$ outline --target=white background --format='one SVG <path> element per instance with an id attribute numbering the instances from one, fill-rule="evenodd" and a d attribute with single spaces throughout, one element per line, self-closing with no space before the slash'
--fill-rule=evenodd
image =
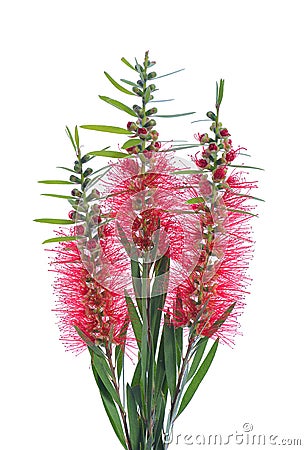
<path id="1" fill-rule="evenodd" d="M 303 260 L 304 244 L 304 27 L 301 1 L 176 1 L 56 1 L 12 1 L 1 6 L 1 139 L 1 185 L 2 189 L 1 228 L 2 247 L 1 294 L 1 405 L 3 417 L 0 422 L 3 450 L 32 449 L 120 449 L 108 422 L 91 373 L 88 355 L 74 356 L 63 351 L 53 313 L 52 274 L 48 273 L 48 256 L 39 243 L 52 235 L 52 227 L 31 222 L 34 217 L 60 217 L 66 213 L 66 203 L 38 196 L 46 189 L 35 180 L 62 176 L 56 165 L 70 164 L 73 155 L 64 131 L 65 125 L 92 123 L 125 126 L 128 117 L 102 103 L 96 95 L 103 94 L 120 98 L 104 76 L 102 71 L 107 70 L 116 78 L 129 78 L 129 70 L 120 61 L 121 57 L 141 59 L 148 48 L 160 74 L 183 67 L 188 69 L 173 77 L 160 80 L 160 98 L 175 98 L 177 102 L 164 106 L 163 112 L 197 111 L 197 119 L 214 106 L 215 81 L 221 77 L 226 79 L 222 117 L 236 144 L 246 146 L 253 157 L 250 163 L 265 167 L 265 173 L 252 172 L 252 177 L 261 181 L 258 195 L 267 201 L 259 206 L 260 219 L 254 221 L 256 252 L 251 267 L 253 282 L 247 308 L 241 320 L 244 336 L 237 338 L 235 349 L 221 348 L 203 386 L 187 412 L 176 424 L 176 434 L 238 433 L 245 422 L 253 423 L 255 433 L 278 434 L 284 438 L 304 438 L 304 264 Z M 190 126 L 188 118 L 159 123 L 163 138 L 192 138 L 192 133 L 201 130 Z M 96 150 L 110 144 L 116 149 L 117 142 L 110 136 L 83 130 L 80 137 L 87 150 Z M 182 442 L 173 448 L 189 448 Z"/>

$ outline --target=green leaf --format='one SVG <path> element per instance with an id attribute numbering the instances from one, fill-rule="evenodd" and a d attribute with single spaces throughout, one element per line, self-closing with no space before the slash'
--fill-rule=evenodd
<path id="1" fill-rule="evenodd" d="M 73 170 L 62 166 L 61 166 L 57 166 L 57 168 L 58 168 L 74 173 L 78 173 Z"/>
<path id="2" fill-rule="evenodd" d="M 111 158 L 125 158 L 129 156 L 129 154 L 128 153 L 124 153 L 115 151 L 99 150 L 101 151 L 93 151 L 88 154 L 90 154 L 96 156 L 101 156 Z"/>
<path id="3" fill-rule="evenodd" d="M 152 100 L 149 102 L 154 103 L 161 103 L 166 102 L 173 101 L 176 99 L 165 99 L 161 100 Z"/>
<path id="4" fill-rule="evenodd" d="M 139 449 L 138 442 L 140 429 L 137 411 L 137 407 L 133 392 L 128 382 L 126 386 L 127 398 L 128 419 L 129 423 L 129 431 L 132 450 L 137 450 Z"/>
<path id="5" fill-rule="evenodd" d="M 125 437 L 119 414 L 118 413 L 117 408 L 111 396 L 108 392 L 102 381 L 99 376 L 96 369 L 92 366 L 93 373 L 100 392 L 104 407 L 114 431 L 120 442 L 125 450 L 127 450 L 126 442 L 125 441 Z"/>
<path id="6" fill-rule="evenodd" d="M 183 411 L 189 403 L 193 397 L 199 386 L 209 369 L 213 360 L 218 347 L 219 339 L 217 339 L 213 344 L 211 348 L 196 374 L 193 378 L 184 395 L 182 399 L 180 407 L 177 416 L 179 416 Z"/>
<path id="7" fill-rule="evenodd" d="M 129 134 L 131 133 L 127 130 L 119 127 L 104 125 L 82 125 L 81 128 L 98 131 L 111 133 L 122 134 Z"/>
<path id="8" fill-rule="evenodd" d="M 44 193 L 39 195 L 45 196 L 57 198 L 71 200 L 75 199 L 74 198 L 73 196 L 69 196 L 56 194 L 48 194 Z"/>
<path id="9" fill-rule="evenodd" d="M 177 362 L 177 369 L 179 370 L 181 362 L 183 347 L 183 328 L 181 327 L 179 327 L 175 329 L 176 348 Z"/>
<path id="10" fill-rule="evenodd" d="M 241 165 L 229 164 L 230 167 L 241 168 L 253 169 L 258 170 L 264 171 L 264 169 L 262 168 L 251 166 Z"/>
<path id="11" fill-rule="evenodd" d="M 46 244 L 50 243 L 61 242 L 73 241 L 77 240 L 77 239 L 82 236 L 60 236 L 62 237 L 57 237 L 48 239 L 42 242 L 42 244 Z"/>
<path id="12" fill-rule="evenodd" d="M 105 96 L 99 96 L 100 99 L 113 106 L 125 112 L 134 117 L 137 117 L 136 113 L 131 108 L 124 104 L 118 101 Z"/>
<path id="13" fill-rule="evenodd" d="M 120 379 L 123 367 L 124 355 L 124 353 L 120 345 L 117 345 L 115 348 L 115 358 L 117 370 L 117 376 L 118 380 Z"/>
<path id="14" fill-rule="evenodd" d="M 258 215 L 244 210 L 239 209 L 227 208 L 225 209 L 228 211 L 240 213 L 247 215 L 254 216 L 254 217 L 258 217 Z"/>
<path id="15" fill-rule="evenodd" d="M 138 345 L 139 348 L 141 348 L 142 332 L 142 323 L 139 316 L 133 301 L 129 295 L 125 292 L 125 297 L 128 309 L 130 319 L 132 326 Z"/>
<path id="16" fill-rule="evenodd" d="M 99 356 L 104 356 L 104 355 L 101 349 L 97 346 L 81 331 L 79 327 L 75 326 L 74 327 L 78 334 L 81 338 L 86 344 L 89 349 L 93 351 L 92 352 L 97 354 Z"/>
<path id="17" fill-rule="evenodd" d="M 177 174 L 181 175 L 188 174 L 198 174 L 206 172 L 206 171 L 201 170 L 189 169 L 190 170 L 186 169 L 188 170 L 178 170 L 170 173 L 173 174 Z"/>
<path id="18" fill-rule="evenodd" d="M 74 132 L 75 136 L 75 142 L 78 149 L 79 147 L 79 137 L 78 128 L 79 127 L 75 126 L 75 134 Z"/>
<path id="19" fill-rule="evenodd" d="M 120 408 L 123 408 L 118 394 L 112 383 L 110 374 L 110 370 L 108 364 L 104 355 L 100 356 L 95 353 L 93 353 L 92 362 L 92 364 L 96 370 L 104 385 L 108 392 L 116 403 L 117 403 Z"/>
<path id="20" fill-rule="evenodd" d="M 218 92 L 217 104 L 220 105 L 222 101 L 223 97 L 224 87 L 224 80 L 222 79 L 221 78 Z"/>
<path id="21" fill-rule="evenodd" d="M 135 83 L 131 81 L 125 79 L 121 79 L 119 80 L 131 86 L 135 87 L 139 87 L 140 86 Z"/>
<path id="22" fill-rule="evenodd" d="M 121 148 L 124 149 L 125 149 L 142 144 L 142 140 L 140 139 L 136 139 L 136 138 L 134 139 L 130 139 L 123 144 Z"/>
<path id="23" fill-rule="evenodd" d="M 132 380 L 132 387 L 134 387 L 138 385 L 140 385 L 141 373 L 142 369 L 141 368 L 141 360 L 140 358 L 134 371 L 134 372 Z"/>
<path id="24" fill-rule="evenodd" d="M 207 336 L 202 338 L 200 338 L 200 340 L 196 345 L 195 355 L 192 362 L 190 369 L 188 373 L 187 381 L 189 381 L 194 375 L 202 359 L 208 340 Z"/>
<path id="25" fill-rule="evenodd" d="M 197 197 L 190 199 L 185 202 L 188 204 L 193 204 L 204 203 L 205 201 L 203 197 Z"/>
<path id="26" fill-rule="evenodd" d="M 157 115 L 157 114 L 152 117 L 167 118 L 172 118 L 184 116 L 195 114 L 195 112 L 189 112 L 185 113 L 182 113 L 170 115 Z"/>
<path id="27" fill-rule="evenodd" d="M 69 184 L 67 185 L 74 184 L 72 182 L 64 180 L 41 180 L 39 181 L 38 182 L 38 183 L 45 184 Z"/>
<path id="28" fill-rule="evenodd" d="M 164 351 L 164 357 L 166 377 L 172 400 L 175 394 L 176 386 L 176 347 L 175 334 L 175 330 L 173 326 L 169 325 L 165 322 L 164 325 L 164 344 L 165 342 Z"/>
<path id="29" fill-rule="evenodd" d="M 239 193 L 236 192 L 232 189 L 229 190 L 232 192 L 233 196 L 234 195 L 243 197 L 255 200 L 265 202 L 265 200 L 251 195 Z"/>
<path id="30" fill-rule="evenodd" d="M 165 74 L 160 76 L 158 76 L 154 79 L 157 79 L 172 75 L 173 74 L 180 72 L 186 69 L 183 69 L 185 68 L 181 69 Z"/>
<path id="31" fill-rule="evenodd" d="M 68 136 L 73 146 L 75 151 L 77 151 L 77 149 L 71 133 L 68 127 L 67 128 L 67 125 L 65 129 Z"/>
<path id="32" fill-rule="evenodd" d="M 75 222 L 71 220 L 65 219 L 59 219 L 45 218 L 42 218 L 38 219 L 34 219 L 35 222 L 43 223 L 54 224 L 64 224 L 66 225 L 71 224 L 75 224 Z"/>
<path id="33" fill-rule="evenodd" d="M 123 63 L 133 70 L 136 71 L 136 70 L 132 65 L 131 63 L 126 60 L 126 58 L 122 57 L 121 60 Z"/>
<path id="34" fill-rule="evenodd" d="M 104 73 L 108 80 L 120 91 L 126 94 L 132 95 L 136 95 L 134 93 L 128 90 L 115 81 L 105 70 Z"/>

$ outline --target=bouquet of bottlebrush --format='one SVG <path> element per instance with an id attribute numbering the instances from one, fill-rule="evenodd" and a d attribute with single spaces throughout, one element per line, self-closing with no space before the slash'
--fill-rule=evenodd
<path id="1" fill-rule="evenodd" d="M 131 81 L 124 79 L 119 83 L 105 72 L 106 77 L 114 87 L 135 101 L 132 107 L 106 96 L 100 96 L 101 100 L 128 114 L 131 120 L 121 127 L 106 125 L 84 125 L 80 128 L 119 135 L 123 139 L 117 151 L 107 148 L 82 154 L 77 126 L 73 132 L 66 130 L 75 153 L 75 161 L 71 168 L 60 167 L 69 172 L 68 180 L 44 180 L 39 183 L 71 185 L 70 195 L 48 193 L 43 195 L 67 200 L 71 206 L 66 219 L 36 218 L 37 222 L 65 225 L 58 228 L 53 237 L 43 243 L 57 243 L 52 249 L 51 266 L 56 275 L 54 287 L 58 298 L 56 310 L 62 339 L 68 349 L 78 353 L 87 348 L 90 353 L 93 374 L 111 424 L 122 446 L 129 450 L 162 450 L 168 447 L 174 422 L 189 404 L 213 361 L 219 342 L 231 344 L 238 329 L 237 318 L 241 312 L 249 279 L 245 273 L 253 251 L 249 221 L 254 214 L 249 200 L 256 199 L 250 193 L 255 184 L 246 180 L 244 169 L 252 167 L 235 163 L 245 149 L 234 147 L 228 129 L 220 123 L 219 112 L 224 90 L 224 81 L 217 82 L 215 110 L 207 112 L 211 132 L 198 133 L 192 143 L 162 140 L 156 128 L 156 119 L 192 114 L 160 115 L 156 105 L 167 100 L 155 99 L 157 74 L 147 52 L 143 64 L 132 64 L 122 58 L 131 75 Z M 134 367 L 133 376 L 127 381 L 124 372 L 127 363 Z M 107 165 L 93 169 L 88 166 L 110 157 Z M 181 149 L 193 153 L 188 162 L 180 157 Z"/>

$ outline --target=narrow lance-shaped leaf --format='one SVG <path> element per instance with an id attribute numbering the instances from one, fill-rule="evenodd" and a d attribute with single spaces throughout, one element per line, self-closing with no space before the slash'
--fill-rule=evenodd
<path id="1" fill-rule="evenodd" d="M 158 115 L 156 114 L 151 117 L 167 118 L 173 118 L 177 117 L 191 115 L 196 113 L 194 112 L 186 112 L 188 113 L 183 113 L 167 115 Z"/>
<path id="2" fill-rule="evenodd" d="M 78 128 L 79 127 L 75 126 L 75 134 L 74 132 L 75 136 L 75 142 L 78 149 L 79 147 L 79 137 Z"/>
<path id="3" fill-rule="evenodd" d="M 174 327 L 170 325 L 165 322 L 164 325 L 164 344 L 165 342 L 164 351 L 164 357 L 166 376 L 167 381 L 171 396 L 173 398 L 175 394 L 176 384 L 176 348 L 175 331 Z"/>
<path id="4" fill-rule="evenodd" d="M 137 84 L 129 80 L 123 79 L 121 79 L 119 80 L 131 86 L 135 87 L 139 87 Z"/>
<path id="5" fill-rule="evenodd" d="M 125 149 L 142 144 L 142 140 L 137 138 L 133 138 L 135 139 L 130 139 L 123 144 L 121 148 L 124 149 Z"/>
<path id="6" fill-rule="evenodd" d="M 69 128 L 66 125 L 66 132 L 73 146 L 75 151 L 77 150 L 75 143 Z"/>
<path id="7" fill-rule="evenodd" d="M 119 414 L 118 413 L 117 408 L 111 396 L 105 387 L 96 370 L 94 366 L 92 366 L 93 373 L 100 392 L 104 407 L 114 431 L 120 442 L 125 450 L 127 450 L 127 446 L 125 441 L 125 437 L 124 433 Z"/>
<path id="8" fill-rule="evenodd" d="M 39 195 L 45 196 L 52 197 L 56 198 L 69 200 L 73 200 L 74 198 L 75 197 L 71 196 L 56 194 L 52 194 L 44 193 Z"/>
<path id="9" fill-rule="evenodd" d="M 38 182 L 38 183 L 45 184 L 69 184 L 67 185 L 73 184 L 72 182 L 64 180 L 41 180 L 39 181 Z"/>
<path id="10" fill-rule="evenodd" d="M 180 72 L 186 69 L 183 68 L 163 75 L 158 76 L 154 79 L 157 79 L 172 75 L 173 74 Z"/>
<path id="11" fill-rule="evenodd" d="M 209 369 L 214 358 L 215 354 L 217 350 L 219 339 L 217 339 L 213 344 L 211 348 L 196 374 L 193 378 L 184 395 L 182 399 L 180 407 L 177 416 L 179 416 L 187 406 L 193 397 L 199 386 Z"/>
<path id="12" fill-rule="evenodd" d="M 99 356 L 103 356 L 103 353 L 101 349 L 97 346 L 81 331 L 79 327 L 75 326 L 74 327 L 75 329 L 78 334 L 81 338 L 86 344 L 88 348 L 88 349 L 92 350 L 92 352 L 97 354 Z"/>
<path id="13" fill-rule="evenodd" d="M 200 341 L 196 346 L 195 355 L 194 355 L 190 369 L 188 373 L 187 381 L 189 381 L 194 375 L 202 359 L 205 349 L 207 345 L 208 339 L 209 338 L 205 337 L 200 339 Z"/>
<path id="14" fill-rule="evenodd" d="M 128 309 L 130 319 L 135 336 L 138 344 L 139 348 L 141 347 L 142 333 L 142 323 L 132 299 L 131 298 L 127 293 L 125 293 L 125 297 Z"/>
<path id="15" fill-rule="evenodd" d="M 104 72 L 104 73 L 107 78 L 113 85 L 114 86 L 120 91 L 126 94 L 132 95 L 136 95 L 135 94 L 122 86 L 118 83 L 105 71 Z"/>
<path id="16" fill-rule="evenodd" d="M 61 237 L 56 237 L 48 239 L 42 242 L 42 244 L 55 243 L 59 242 L 63 242 L 74 241 L 81 237 L 82 236 L 59 236 Z"/>
<path id="17" fill-rule="evenodd" d="M 134 117 L 137 117 L 136 113 L 131 108 L 124 104 L 119 101 L 110 98 L 105 96 L 99 96 L 99 98 L 112 106 L 113 106 L 125 112 Z"/>
<path id="18" fill-rule="evenodd" d="M 60 224 L 65 225 L 74 224 L 75 222 L 71 220 L 65 219 L 61 219 L 45 218 L 42 218 L 38 219 L 34 219 L 35 222 L 51 224 Z"/>
<path id="19" fill-rule="evenodd" d="M 92 364 L 96 370 L 104 385 L 108 392 L 116 403 L 118 404 L 118 406 L 122 408 L 122 406 L 120 398 L 117 392 L 112 383 L 111 378 L 109 371 L 110 371 L 108 364 L 104 355 L 100 356 L 95 353 L 93 353 L 92 362 Z"/>
<path id="20" fill-rule="evenodd" d="M 107 157 L 110 158 L 125 158 L 129 156 L 129 155 L 130 154 L 121 152 L 104 150 L 98 150 L 100 151 L 95 151 L 89 152 L 90 155 Z"/>
<path id="21" fill-rule="evenodd" d="M 133 392 L 129 384 L 127 383 L 126 389 L 127 393 L 127 406 L 128 412 L 129 430 L 130 438 L 132 449 L 133 450 L 138 450 L 139 448 L 138 442 L 140 429 L 137 411 L 137 407 Z"/>
<path id="22" fill-rule="evenodd" d="M 81 128 L 86 129 L 97 131 L 104 132 L 119 134 L 130 134 L 130 131 L 127 130 L 119 127 L 114 126 L 102 125 L 82 125 Z"/>
<path id="23" fill-rule="evenodd" d="M 126 58 L 122 57 L 121 60 L 123 63 L 133 70 L 136 71 L 136 70 L 130 62 L 128 62 Z"/>

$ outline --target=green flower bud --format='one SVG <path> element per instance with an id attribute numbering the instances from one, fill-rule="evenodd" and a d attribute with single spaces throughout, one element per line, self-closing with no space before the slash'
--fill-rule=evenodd
<path id="1" fill-rule="evenodd" d="M 156 121 L 153 119 L 149 120 L 145 125 L 146 128 L 151 128 L 155 126 L 156 125 Z"/>
<path id="2" fill-rule="evenodd" d="M 89 161 L 92 157 L 92 155 L 87 154 L 85 155 L 81 158 L 81 163 L 83 163 L 83 164 Z"/>
<path id="3" fill-rule="evenodd" d="M 87 168 L 84 173 L 84 177 L 87 177 L 92 174 L 93 170 L 92 168 Z"/>
<path id="4" fill-rule="evenodd" d="M 216 117 L 215 113 L 214 113 L 211 111 L 210 111 L 206 113 L 207 117 L 214 121 L 216 121 L 217 117 Z"/>
<path id="5" fill-rule="evenodd" d="M 77 173 L 81 173 L 82 169 L 81 166 L 78 161 L 75 161 L 74 166 L 74 171 Z"/>
<path id="6" fill-rule="evenodd" d="M 141 96 L 143 95 L 143 92 L 137 87 L 133 87 L 132 90 L 136 95 Z"/>
<path id="7" fill-rule="evenodd" d="M 70 181 L 74 183 L 79 183 L 77 184 L 81 183 L 81 179 L 73 175 L 71 175 L 69 179 L 70 179 Z"/>
<path id="8" fill-rule="evenodd" d="M 156 114 L 158 111 L 156 107 L 154 107 L 152 108 L 146 112 L 146 115 L 149 116 L 153 114 Z"/>
<path id="9" fill-rule="evenodd" d="M 90 181 L 89 177 L 88 179 L 87 177 L 82 184 L 82 186 L 81 186 L 84 191 L 85 189 L 88 185 L 89 185 Z"/>
<path id="10" fill-rule="evenodd" d="M 149 87 L 151 91 L 152 92 L 156 90 L 156 85 L 155 84 L 151 84 Z"/>
<path id="11" fill-rule="evenodd" d="M 156 72 L 152 72 L 148 74 L 148 79 L 150 80 L 157 77 L 157 73 Z"/>

